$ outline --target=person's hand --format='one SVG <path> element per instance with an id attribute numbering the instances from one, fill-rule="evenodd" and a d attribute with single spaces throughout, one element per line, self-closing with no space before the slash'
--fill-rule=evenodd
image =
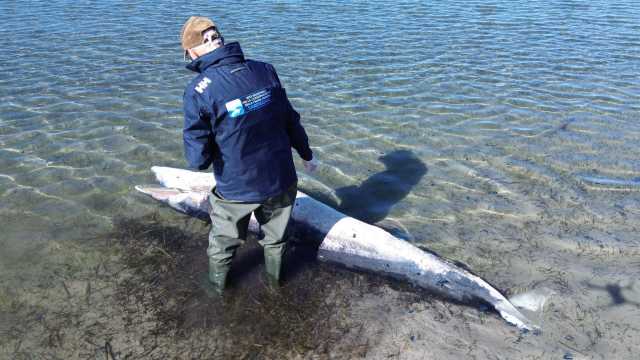
<path id="1" fill-rule="evenodd" d="M 310 173 L 312 173 L 317 169 L 318 165 L 318 163 L 315 157 L 308 161 L 304 161 L 303 159 L 303 164 L 306 171 Z"/>

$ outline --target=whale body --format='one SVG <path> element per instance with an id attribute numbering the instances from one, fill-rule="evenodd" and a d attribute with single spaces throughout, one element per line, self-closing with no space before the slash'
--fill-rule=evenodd
<path id="1" fill-rule="evenodd" d="M 319 245 L 317 256 L 319 260 L 340 264 L 352 268 L 384 274 L 397 278 L 409 281 L 415 285 L 441 294 L 461 302 L 482 301 L 492 306 L 504 320 L 524 331 L 536 329 L 524 315 L 503 295 L 486 281 L 449 261 L 430 253 L 394 236 L 382 229 L 350 217 L 320 202 L 299 191 L 293 208 L 291 225 L 305 233 L 305 239 L 315 240 Z M 162 186 L 135 186 L 137 190 L 154 198 L 183 213 L 205 219 L 209 218 L 209 207 L 208 196 L 215 183 L 213 174 L 166 167 L 153 166 L 151 169 Z M 252 216 L 249 227 L 250 231 L 256 232 L 260 229 L 257 220 Z"/>

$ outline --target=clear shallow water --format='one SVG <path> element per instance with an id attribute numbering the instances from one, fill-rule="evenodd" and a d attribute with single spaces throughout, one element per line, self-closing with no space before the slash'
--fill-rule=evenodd
<path id="1" fill-rule="evenodd" d="M 28 5 L 9 1 L 1 3 L 0 104 L 0 265 L 3 287 L 30 292 L 40 272 L 52 268 L 47 259 L 54 243 L 87 244 L 112 229 L 114 216 L 140 216 L 157 211 L 156 205 L 132 192 L 134 184 L 153 182 L 148 168 L 152 165 L 183 166 L 181 136 L 181 91 L 193 74 L 184 69 L 177 35 L 184 20 L 195 12 L 215 18 L 228 41 L 239 40 L 248 57 L 273 62 L 303 120 L 322 166 L 314 176 L 301 175 L 301 188 L 353 215 L 395 229 L 416 243 L 464 263 L 502 289 L 515 292 L 544 286 L 558 293 L 540 319 L 546 329 L 544 337 L 518 348 L 525 353 L 614 358 L 632 358 L 640 335 L 639 242 L 636 235 L 639 223 L 640 129 L 640 5 L 632 1 L 478 2 L 428 4 L 407 2 L 333 4 L 328 2 L 239 4 L 234 2 L 175 4 L 156 2 L 32 2 Z M 407 351 L 433 347 L 426 336 Z M 442 343 L 436 347 L 446 354 L 452 344 Z M 474 337 L 459 328 L 458 337 Z M 506 356 L 497 349 L 491 356 Z"/>

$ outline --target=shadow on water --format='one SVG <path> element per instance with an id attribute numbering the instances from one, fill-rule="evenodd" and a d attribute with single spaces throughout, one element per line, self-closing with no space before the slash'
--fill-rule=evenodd
<path id="1" fill-rule="evenodd" d="M 626 304 L 636 305 L 634 306 L 640 307 L 640 303 L 632 301 L 627 299 L 622 292 L 624 290 L 629 290 L 632 288 L 632 284 L 623 287 L 618 284 L 614 283 L 610 283 L 603 286 L 595 285 L 587 282 L 587 286 L 592 289 L 602 290 L 607 292 L 611 298 L 611 307 Z"/>
<path id="2" fill-rule="evenodd" d="M 416 186 L 429 169 L 411 150 L 397 150 L 379 157 L 379 161 L 385 165 L 386 169 L 373 175 L 357 186 L 349 186 L 337 189 L 335 194 L 340 198 L 341 203 L 338 209 L 348 215 L 368 223 L 375 223 L 384 219 L 388 214 L 393 206 L 407 196 L 414 186 Z"/>

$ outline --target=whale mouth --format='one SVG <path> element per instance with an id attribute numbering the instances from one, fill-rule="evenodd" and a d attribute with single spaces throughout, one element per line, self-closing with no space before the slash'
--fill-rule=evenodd
<path id="1" fill-rule="evenodd" d="M 157 200 L 163 201 L 168 199 L 181 193 L 182 191 L 175 189 L 163 187 L 155 185 L 136 185 L 135 190 L 144 194 L 148 195 Z"/>

